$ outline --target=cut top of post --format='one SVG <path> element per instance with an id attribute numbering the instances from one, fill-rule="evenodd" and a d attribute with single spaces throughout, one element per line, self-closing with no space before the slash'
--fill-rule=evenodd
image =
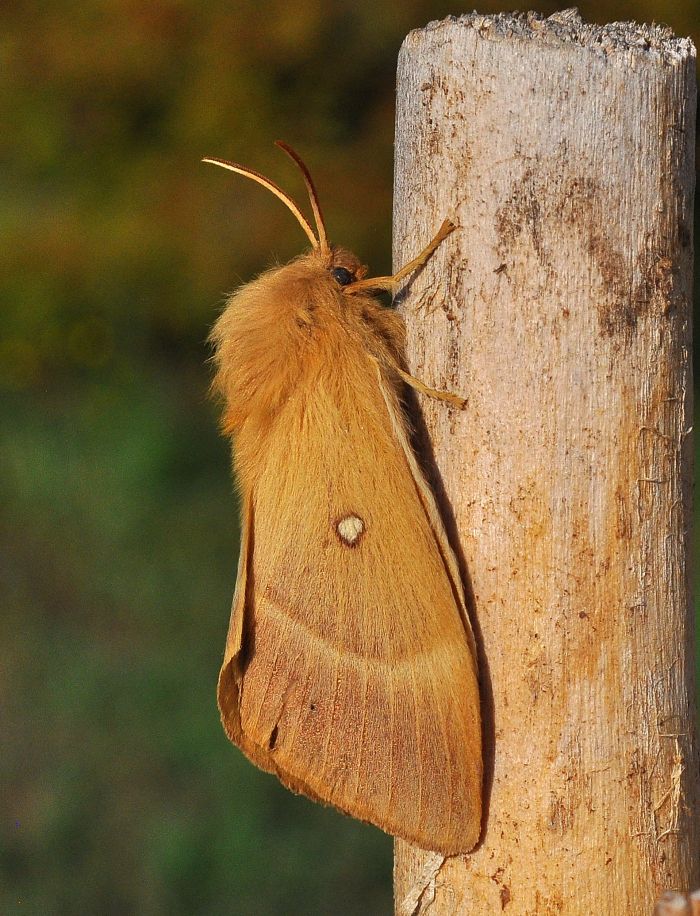
<path id="1" fill-rule="evenodd" d="M 555 46 L 575 44 L 606 56 L 612 53 L 630 53 L 641 56 L 660 57 L 667 61 L 680 61 L 696 54 L 692 39 L 675 37 L 670 27 L 656 24 L 639 24 L 631 22 L 616 22 L 603 25 L 584 22 L 575 7 L 546 17 L 536 12 L 484 15 L 475 12 L 459 16 L 450 16 L 441 21 L 433 21 L 423 28 L 411 31 L 403 44 L 409 46 L 419 37 L 447 26 L 462 25 L 477 32 L 481 38 L 493 40 L 506 39 L 536 40 Z"/>

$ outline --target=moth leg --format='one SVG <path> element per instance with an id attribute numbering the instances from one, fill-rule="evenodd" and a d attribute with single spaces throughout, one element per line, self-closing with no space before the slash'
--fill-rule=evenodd
<path id="1" fill-rule="evenodd" d="M 424 384 L 423 382 L 396 366 L 396 371 L 403 381 L 415 390 L 434 399 L 446 402 L 460 410 L 466 408 L 467 404 L 467 399 L 454 393 L 432 388 Z"/>
<path id="2" fill-rule="evenodd" d="M 368 289 L 378 290 L 383 289 L 391 291 L 399 284 L 402 279 L 414 271 L 423 266 L 430 256 L 446 237 L 457 228 L 450 220 L 445 220 L 435 236 L 425 248 L 394 275 L 360 280 L 345 287 L 345 293 L 351 294 Z"/>
<path id="3" fill-rule="evenodd" d="M 413 259 L 396 273 L 391 279 L 396 283 L 415 270 L 424 265 L 427 260 L 441 243 L 445 239 L 457 228 L 448 218 L 442 224 L 437 233 L 425 248 Z"/>

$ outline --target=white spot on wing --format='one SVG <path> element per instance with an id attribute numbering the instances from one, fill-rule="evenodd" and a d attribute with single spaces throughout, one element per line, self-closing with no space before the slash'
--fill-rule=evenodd
<path id="1" fill-rule="evenodd" d="M 363 520 L 359 517 L 355 515 L 348 515 L 338 521 L 336 528 L 338 534 L 341 541 L 348 546 L 354 547 L 363 533 L 365 528 Z"/>

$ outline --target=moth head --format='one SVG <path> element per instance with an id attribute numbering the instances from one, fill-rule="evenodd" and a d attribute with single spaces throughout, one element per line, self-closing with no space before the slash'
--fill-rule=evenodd
<path id="1" fill-rule="evenodd" d="M 331 278 L 339 287 L 344 288 L 350 287 L 356 282 L 366 276 L 367 269 L 352 252 L 339 246 L 333 246 L 331 249 L 331 260 L 328 268 Z"/>
<path id="2" fill-rule="evenodd" d="M 297 266 L 302 262 L 306 262 L 312 274 L 317 278 L 327 276 L 333 287 L 352 293 L 353 286 L 366 276 L 367 269 L 353 253 L 344 248 L 329 243 L 324 220 L 316 189 L 307 166 L 293 148 L 279 139 L 275 144 L 292 159 L 301 171 L 308 193 L 315 224 L 315 231 L 295 200 L 273 181 L 255 170 L 237 163 L 217 158 L 205 157 L 203 161 L 217 165 L 252 179 L 273 193 L 286 205 L 296 218 L 312 245 L 312 251 L 293 262 Z"/>

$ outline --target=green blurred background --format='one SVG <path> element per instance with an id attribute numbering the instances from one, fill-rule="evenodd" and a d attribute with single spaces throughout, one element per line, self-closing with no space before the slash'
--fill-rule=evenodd
<path id="1" fill-rule="evenodd" d="M 297 0 L 293 3 L 91 0 L 36 5 L 8 0 L 0 8 L 0 284 L 2 292 L 0 347 L 2 502 L 0 557 L 4 585 L 0 623 L 2 713 L 0 861 L 0 912 L 31 914 L 382 914 L 391 910 L 391 840 L 378 831 L 298 798 L 249 765 L 224 737 L 215 707 L 214 684 L 223 648 L 237 558 L 237 525 L 227 445 L 217 434 L 217 412 L 206 396 L 210 375 L 206 335 L 228 291 L 270 263 L 299 253 L 306 239 L 280 203 L 257 187 L 198 163 L 204 154 L 234 157 L 272 176 L 301 197 L 299 178 L 271 141 L 280 136 L 299 148 L 315 174 L 332 234 L 381 272 L 389 270 L 395 63 L 401 40 L 411 28 L 471 8 L 432 0 Z M 581 13 L 595 22 L 629 18 L 668 22 L 679 35 L 699 35 L 698 3 L 584 3 Z M 509 5 L 481 4 L 483 12 Z M 556 4 L 535 6 L 549 14 Z"/>

